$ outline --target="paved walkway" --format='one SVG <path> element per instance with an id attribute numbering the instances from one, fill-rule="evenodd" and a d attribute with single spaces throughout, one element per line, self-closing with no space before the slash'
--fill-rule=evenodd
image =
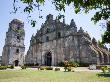
<path id="1" fill-rule="evenodd" d="M 100 70 L 89 70 L 88 67 L 76 67 L 78 68 L 73 68 L 72 70 L 77 71 L 81 71 L 94 72 L 103 72 Z M 64 67 L 58 67 L 56 68 L 60 68 L 61 71 L 64 71 Z M 53 67 L 54 70 L 56 67 Z"/>
<path id="2" fill-rule="evenodd" d="M 88 67 L 76 67 L 78 68 L 73 68 L 73 70 L 77 72 L 77 71 L 81 71 L 94 72 L 103 72 L 100 70 L 89 70 Z M 17 66 L 19 67 L 14 67 L 14 69 L 6 69 L 9 70 L 21 70 L 21 67 Z M 64 71 L 64 67 L 53 67 L 53 70 L 55 70 L 55 68 L 60 68 L 60 71 Z M 38 70 L 37 68 L 28 68 L 26 69 Z"/>
<path id="3" fill-rule="evenodd" d="M 78 71 L 82 71 L 95 72 L 103 72 L 100 70 L 91 70 L 87 68 L 89 67 L 78 67 L 73 70 Z"/>

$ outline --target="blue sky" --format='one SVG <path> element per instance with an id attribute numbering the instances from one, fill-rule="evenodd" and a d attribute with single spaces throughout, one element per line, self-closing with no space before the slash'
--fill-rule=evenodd
<path id="1" fill-rule="evenodd" d="M 46 1 L 45 5 L 42 7 L 41 7 L 43 11 L 42 10 L 41 15 L 43 15 L 43 19 L 38 19 L 38 11 L 37 11 L 33 13 L 32 12 L 33 19 L 36 19 L 37 17 L 37 23 L 36 27 L 33 28 L 28 22 L 27 18 L 27 14 L 21 13 L 21 10 L 20 10 L 15 14 L 11 14 L 9 13 L 13 10 L 12 5 L 13 7 L 12 2 L 14 0 L 2 0 L 0 3 L 0 55 L 2 55 L 3 45 L 4 47 L 5 41 L 6 33 L 8 30 L 10 21 L 14 19 L 19 19 L 23 21 L 25 25 L 24 28 L 25 26 L 25 48 L 26 46 L 25 54 L 28 49 L 30 42 L 29 44 L 32 34 L 34 34 L 38 31 L 36 30 L 39 29 L 41 25 L 41 24 L 45 22 L 45 19 L 46 15 L 51 14 L 53 14 L 54 18 L 54 20 L 59 13 L 58 12 L 58 11 L 55 10 L 54 6 L 53 6 L 48 2 L 50 1 Z M 70 24 L 71 19 L 74 19 L 79 30 L 79 27 L 83 27 L 83 29 L 89 33 L 91 37 L 95 37 L 98 40 L 102 39 L 101 38 L 101 34 L 104 32 L 101 30 L 105 30 L 103 29 L 98 25 L 104 21 L 101 21 L 95 25 L 92 21 L 91 23 L 91 17 L 94 15 L 95 11 L 92 11 L 88 14 L 81 13 L 77 14 L 75 14 L 73 9 L 71 5 L 70 7 L 66 7 L 66 10 L 64 14 L 65 16 L 65 22 L 68 24 Z M 20 4 L 19 4 L 20 6 L 22 5 Z"/>

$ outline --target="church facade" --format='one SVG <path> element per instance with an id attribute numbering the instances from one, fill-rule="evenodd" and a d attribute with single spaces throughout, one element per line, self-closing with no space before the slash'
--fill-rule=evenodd
<path id="1" fill-rule="evenodd" d="M 12 23 L 9 23 L 9 28 L 7 32 L 6 33 L 5 44 L 3 48 L 2 57 L 2 65 L 6 65 L 7 67 L 7 65 L 22 66 L 24 63 L 24 53 L 25 49 L 24 42 L 25 33 L 24 28 L 24 23 L 23 23 L 19 20 L 17 19 L 15 19 L 10 22 Z"/>
<path id="2" fill-rule="evenodd" d="M 65 24 L 65 20 L 62 21 L 64 22 L 61 22 L 57 19 L 53 20 L 53 15 L 49 14 L 50 15 L 47 15 L 45 23 L 41 25 L 40 31 L 39 29 L 36 34 L 36 35 L 31 37 L 29 49 L 25 57 L 25 63 L 28 64 L 35 64 L 37 63 L 41 65 L 52 66 L 57 66 L 58 64 L 59 63 L 65 61 L 65 60 L 78 62 L 82 63 L 97 64 L 110 64 L 110 54 L 109 50 L 105 47 L 99 47 L 94 37 L 92 40 L 88 33 L 83 30 L 81 26 L 79 30 L 77 30 L 77 27 L 73 19 L 71 21 L 70 25 Z"/>

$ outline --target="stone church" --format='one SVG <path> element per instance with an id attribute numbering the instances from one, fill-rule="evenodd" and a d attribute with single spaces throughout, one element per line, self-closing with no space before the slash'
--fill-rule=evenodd
<path id="1" fill-rule="evenodd" d="M 61 22 L 57 19 L 54 20 L 53 17 L 54 16 L 50 14 L 48 15 L 47 15 L 45 23 L 42 24 L 40 30 L 39 29 L 34 37 L 34 35 L 31 37 L 29 49 L 25 57 L 25 63 L 28 64 L 35 64 L 37 63 L 41 65 L 52 66 L 57 66 L 58 64 L 59 63 L 65 61 L 65 60 L 78 62 L 82 63 L 97 64 L 110 64 L 110 54 L 109 50 L 105 47 L 99 47 L 95 38 L 91 39 L 91 38 L 87 32 L 84 32 L 83 28 L 81 26 L 79 30 L 77 30 L 77 27 L 73 19 L 71 20 L 70 25 L 66 24 L 65 25 L 65 21 L 63 18 L 63 22 Z"/>
<path id="2" fill-rule="evenodd" d="M 24 64 L 24 53 L 25 49 L 24 40 L 25 34 L 24 27 L 24 23 L 23 23 L 19 20 L 17 19 L 15 19 L 10 22 L 12 23 L 9 23 L 9 28 L 7 32 L 6 33 L 5 46 L 4 44 L 2 55 L 2 64 L 5 65 L 11 65 L 18 66 L 19 65 L 20 66 Z"/>

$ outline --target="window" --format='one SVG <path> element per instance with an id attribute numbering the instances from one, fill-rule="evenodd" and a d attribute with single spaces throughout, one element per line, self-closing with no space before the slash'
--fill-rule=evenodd
<path id="1" fill-rule="evenodd" d="M 17 30 L 20 30 L 20 27 L 17 27 Z"/>
<path id="2" fill-rule="evenodd" d="M 46 40 L 47 41 L 49 41 L 49 37 L 47 35 Z"/>
<path id="3" fill-rule="evenodd" d="M 47 29 L 47 33 L 49 33 L 50 29 L 48 27 Z"/>
<path id="4" fill-rule="evenodd" d="M 19 53 L 19 49 L 16 49 L 16 53 Z"/>
<path id="5" fill-rule="evenodd" d="M 62 37 L 61 36 L 61 33 L 59 31 L 58 33 L 58 38 Z"/>
<path id="6" fill-rule="evenodd" d="M 17 35 L 17 39 L 20 39 L 19 35 L 18 37 Z"/>

